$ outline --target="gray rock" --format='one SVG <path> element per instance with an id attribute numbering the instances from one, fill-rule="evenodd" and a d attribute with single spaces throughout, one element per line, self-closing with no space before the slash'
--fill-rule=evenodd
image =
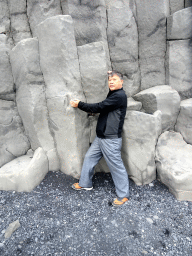
<path id="1" fill-rule="evenodd" d="M 24 135 L 23 130 L 21 119 L 18 114 L 18 112 L 14 102 L 10 101 L 8 101 L 0 100 L 0 167 L 7 163 L 15 158 L 25 154 L 29 148 L 30 144 L 26 136 Z"/>
<path id="2" fill-rule="evenodd" d="M 7 39 L 6 35 L 2 34 L 0 34 L 0 79 L 0 95 L 5 95 L 13 92 L 14 83 L 13 80 L 11 68 L 9 56 L 10 48 L 8 42 L 7 44 Z"/>
<path id="3" fill-rule="evenodd" d="M 96 42 L 77 47 L 80 67 L 81 79 L 82 86 L 85 96 L 87 103 L 94 103 L 99 102 L 105 99 L 109 89 L 108 87 L 107 74 L 108 69 L 107 65 L 107 61 L 104 47 L 104 43 L 102 41 L 100 42 Z"/>
<path id="4" fill-rule="evenodd" d="M 81 85 L 81 78 L 79 70 L 79 64 L 72 20 L 70 16 L 62 16 L 60 15 L 47 19 L 38 26 L 37 33 L 39 40 L 40 62 L 46 86 L 46 91 L 47 105 L 49 113 L 50 126 L 54 137 L 60 161 L 60 167 L 62 172 L 69 174 L 75 177 L 79 177 L 81 169 L 83 158 L 89 146 L 89 130 L 87 114 L 78 109 L 74 109 L 70 106 L 69 101 L 76 98 L 85 101 Z"/>
<path id="5" fill-rule="evenodd" d="M 122 157 L 130 178 L 138 185 L 142 185 L 151 183 L 152 181 L 156 179 L 155 152 L 155 148 L 158 137 L 161 132 L 161 112 L 157 111 L 152 115 L 151 115 L 136 111 L 127 111 L 127 112 L 124 124 L 123 132 L 123 136 Z"/>
<path id="6" fill-rule="evenodd" d="M 60 4 L 60 0 L 53 0 L 49 1 L 45 0 L 35 0 L 37 1 L 31 0 L 27 0 L 27 14 L 29 21 L 30 26 L 33 37 L 37 36 L 36 31 L 36 26 L 43 21 L 48 18 L 58 15 L 62 14 L 61 6 Z"/>
<path id="7" fill-rule="evenodd" d="M 192 38 L 192 7 L 190 7 L 185 9 L 184 9 L 177 12 L 167 18 L 167 38 L 170 40 L 189 39 Z"/>
<path id="8" fill-rule="evenodd" d="M 46 154 L 42 148 L 38 148 L 35 152 L 33 158 L 29 156 L 25 155 L 15 159 L 1 167 L 0 170 L 0 190 L 7 190 L 5 191 L 13 190 L 19 192 L 29 192 L 33 190 L 44 178 L 48 171 L 48 160 Z"/>
<path id="9" fill-rule="evenodd" d="M 140 111 L 142 107 L 142 103 L 138 101 L 136 101 L 131 97 L 129 97 L 128 100 L 127 110 L 131 110 Z"/>
<path id="10" fill-rule="evenodd" d="M 192 97 L 192 40 L 191 39 L 187 40 L 169 41 L 169 85 L 173 88 L 178 91 L 181 97 L 181 99 L 185 99 L 190 98 Z"/>
<path id="11" fill-rule="evenodd" d="M 192 167 L 191 169 L 192 163 L 192 146 L 186 143 L 183 139 L 180 133 L 165 131 L 159 138 L 156 149 L 156 163 L 158 175 L 159 179 L 168 187 L 171 193 L 173 193 L 178 200 L 185 200 L 192 201 Z"/>
<path id="12" fill-rule="evenodd" d="M 11 29 L 14 42 L 16 44 L 23 39 L 27 38 L 31 38 L 31 34 L 29 24 L 27 15 L 26 0 L 8 0 L 9 4 L 10 17 L 11 21 Z"/>
<path id="13" fill-rule="evenodd" d="M 185 0 L 185 8 L 190 7 L 192 6 L 192 0 Z"/>
<path id="14" fill-rule="evenodd" d="M 184 1 L 186 0 L 169 0 L 170 2 L 170 14 L 172 14 L 178 11 L 183 9 L 184 7 Z"/>
<path id="15" fill-rule="evenodd" d="M 163 130 L 167 130 L 174 129 L 174 127 L 179 112 L 180 106 L 180 99 L 179 95 L 176 90 L 172 89 L 170 86 L 164 85 L 160 85 L 162 86 L 157 86 L 144 90 L 133 96 L 134 99 L 142 102 L 142 106 L 146 113 L 153 114 L 156 110 L 160 110 L 162 113 L 162 128 Z"/>
<path id="16" fill-rule="evenodd" d="M 139 60 L 141 72 L 141 90 L 146 89 L 151 87 L 157 85 L 165 84 L 165 63 L 166 41 L 166 18 L 169 12 L 169 0 L 163 0 L 161 1 L 157 0 L 136 0 L 137 10 L 137 19 L 139 35 Z"/>
<path id="17" fill-rule="evenodd" d="M 189 99 L 181 101 L 180 108 L 180 112 L 178 116 L 177 121 L 175 128 L 176 131 L 181 133 L 184 139 L 187 143 L 192 144 L 192 98 L 190 99 Z"/>
<path id="18" fill-rule="evenodd" d="M 10 224 L 9 225 L 7 229 L 6 230 L 5 234 L 5 238 L 7 238 L 11 237 L 12 233 L 17 230 L 20 226 L 19 220 L 17 220 L 15 221 Z"/>
<path id="19" fill-rule="evenodd" d="M 49 170 L 55 171 L 59 171 L 59 161 L 54 143 L 54 140 L 52 136 L 49 127 L 48 118 L 48 112 L 46 104 L 45 91 L 45 86 L 43 77 L 40 66 L 39 60 L 38 39 L 26 39 L 18 43 L 17 46 L 12 49 L 10 57 L 11 57 L 12 69 L 15 82 L 17 89 L 16 94 L 16 98 L 18 110 L 23 122 L 26 133 L 30 141 L 32 149 L 35 150 L 39 147 L 42 147 L 46 153 L 48 157 L 49 163 Z"/>
<path id="20" fill-rule="evenodd" d="M 138 36 L 137 25 L 135 19 L 131 10 L 129 6 L 124 4 L 120 3 L 119 7 L 115 7 L 111 6 L 107 11 L 108 21 L 107 32 L 111 63 L 112 63 L 112 69 L 116 70 L 120 72 L 124 75 L 124 89 L 127 93 L 128 97 L 133 95 L 140 90 L 140 73 L 138 63 Z M 118 0 L 115 6 L 118 6 Z"/>
<path id="21" fill-rule="evenodd" d="M 9 29 L 10 31 L 10 26 L 9 11 L 8 5 L 7 1 L 0 1 L 0 33 L 8 33 Z"/>

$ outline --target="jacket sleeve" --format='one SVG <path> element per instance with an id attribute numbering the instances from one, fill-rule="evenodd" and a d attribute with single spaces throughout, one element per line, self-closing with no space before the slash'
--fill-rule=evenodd
<path id="1" fill-rule="evenodd" d="M 114 94 L 111 95 L 103 101 L 98 103 L 92 103 L 94 104 L 89 103 L 85 103 L 81 101 L 79 102 L 78 107 L 80 109 L 86 112 L 97 113 L 101 113 L 103 111 L 107 111 L 109 112 L 114 110 L 120 107 L 122 101 L 120 96 L 114 93 Z"/>

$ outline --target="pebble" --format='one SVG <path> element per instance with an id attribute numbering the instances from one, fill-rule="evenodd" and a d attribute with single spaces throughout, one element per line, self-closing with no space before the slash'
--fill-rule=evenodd
<path id="1" fill-rule="evenodd" d="M 5 245 L 3 243 L 0 243 L 0 248 L 1 248 Z"/>
<path id="2" fill-rule="evenodd" d="M 153 183 L 149 183 L 149 186 L 152 187 L 155 185 Z"/>
<path id="3" fill-rule="evenodd" d="M 153 220 L 150 218 L 146 218 L 147 221 L 151 224 L 153 224 Z"/>

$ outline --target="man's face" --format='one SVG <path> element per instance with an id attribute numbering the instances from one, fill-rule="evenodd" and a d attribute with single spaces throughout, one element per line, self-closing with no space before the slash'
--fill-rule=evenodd
<path id="1" fill-rule="evenodd" d="M 117 90 L 121 88 L 122 88 L 123 84 L 123 80 L 120 79 L 119 76 L 115 75 L 113 76 L 108 78 L 108 85 L 110 90 L 112 91 Z"/>

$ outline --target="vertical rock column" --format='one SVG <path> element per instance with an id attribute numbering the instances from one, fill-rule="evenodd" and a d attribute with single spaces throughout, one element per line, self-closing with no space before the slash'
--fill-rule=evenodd
<path id="1" fill-rule="evenodd" d="M 72 18 L 68 16 L 57 16 L 47 19 L 37 27 L 37 33 L 39 40 L 40 61 L 41 69 L 43 73 L 46 86 L 46 91 L 47 105 L 49 113 L 51 130 L 54 136 L 55 141 L 60 161 L 60 167 L 62 172 L 78 178 L 80 175 L 83 157 L 89 146 L 89 130 L 87 114 L 77 109 L 72 108 L 69 103 L 71 98 L 78 98 L 83 101 L 85 101 L 85 97 L 82 91 L 77 50 L 74 33 Z"/>
<path id="2" fill-rule="evenodd" d="M 156 85 L 160 85 L 165 84 L 165 65 L 166 43 L 166 18 L 169 12 L 169 0 L 136 0 L 137 8 L 137 19 L 139 34 L 139 60 L 141 72 L 141 90 L 147 89 Z"/>
<path id="3" fill-rule="evenodd" d="M 129 5 L 121 3 L 121 4 L 114 2 L 112 5 L 111 2 L 107 11 L 108 21 L 107 32 L 111 63 L 114 70 L 121 72 L 124 76 L 124 88 L 128 96 L 131 96 L 140 91 L 140 74 L 138 62 L 138 36 L 137 25 L 133 14 Z"/>
<path id="4" fill-rule="evenodd" d="M 38 147 L 42 147 L 47 155 L 49 163 L 49 170 L 54 171 L 59 170 L 59 160 L 56 151 L 53 138 L 50 132 L 48 122 L 48 113 L 46 104 L 45 93 L 45 88 L 43 76 L 40 67 L 39 58 L 38 43 L 38 39 L 26 39 L 18 43 L 16 47 L 13 48 L 10 54 L 13 74 L 17 90 L 16 91 L 16 99 L 18 110 L 23 122 L 26 133 L 31 143 L 32 150 L 36 150 Z"/>

